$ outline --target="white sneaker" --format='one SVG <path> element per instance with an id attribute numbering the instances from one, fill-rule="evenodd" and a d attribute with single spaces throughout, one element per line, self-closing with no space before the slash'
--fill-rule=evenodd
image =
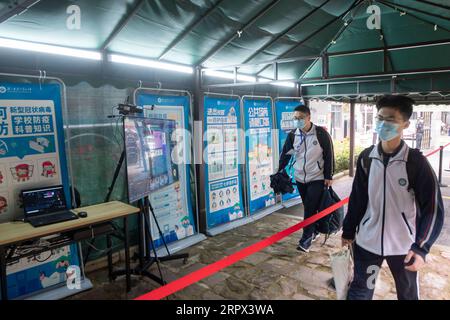
<path id="1" fill-rule="evenodd" d="M 313 235 L 312 242 L 315 242 L 319 237 L 320 239 L 320 233 L 316 233 L 318 234 Z"/>
<path id="2" fill-rule="evenodd" d="M 296 249 L 303 252 L 307 253 L 311 250 L 305 248 L 300 245 L 298 245 Z"/>

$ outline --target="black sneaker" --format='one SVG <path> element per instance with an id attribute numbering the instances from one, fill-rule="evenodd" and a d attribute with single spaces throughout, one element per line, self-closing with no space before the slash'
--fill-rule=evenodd
<path id="1" fill-rule="evenodd" d="M 308 253 L 309 251 L 309 249 L 305 248 L 300 245 L 298 245 L 298 247 L 296 249 L 303 252 Z"/>

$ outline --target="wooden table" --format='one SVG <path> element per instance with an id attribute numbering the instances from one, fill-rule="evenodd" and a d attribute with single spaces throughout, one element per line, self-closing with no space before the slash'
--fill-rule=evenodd
<path id="1" fill-rule="evenodd" d="M 82 229 L 104 223 L 120 218 L 124 218 L 124 224 L 123 228 L 124 234 L 125 255 L 127 290 L 130 291 L 130 265 L 129 246 L 128 223 L 128 216 L 140 212 L 139 208 L 117 201 L 113 201 L 105 203 L 79 208 L 73 210 L 75 213 L 83 211 L 87 212 L 87 217 L 35 228 L 31 224 L 24 222 L 9 222 L 0 224 L 0 274 L 2 299 L 7 299 L 6 267 L 7 261 L 6 250 L 8 246 L 20 244 L 26 241 L 35 240 L 39 238 L 56 234 L 61 234 Z M 111 257 L 111 250 L 109 250 L 109 258 Z M 113 259 L 108 259 L 109 265 Z M 109 269 L 113 267 L 110 264 Z"/>

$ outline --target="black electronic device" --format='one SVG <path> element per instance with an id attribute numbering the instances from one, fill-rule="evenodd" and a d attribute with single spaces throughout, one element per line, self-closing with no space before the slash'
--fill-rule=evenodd
<path id="1" fill-rule="evenodd" d="M 178 179 L 178 174 L 173 165 L 172 161 L 165 161 L 161 158 L 170 159 L 170 149 L 175 142 L 171 140 L 172 134 L 176 127 L 175 120 L 130 117 L 124 116 L 123 120 L 124 136 L 124 147 L 114 173 L 112 181 L 105 198 L 105 202 L 109 201 L 123 164 L 126 162 L 129 202 L 137 202 L 140 212 L 138 221 L 139 239 L 138 243 L 139 249 L 138 257 L 139 265 L 131 271 L 133 275 L 146 276 L 162 285 L 166 285 L 161 269 L 160 262 L 182 259 L 185 265 L 189 256 L 189 253 L 171 254 L 167 245 L 149 198 L 150 193 Z M 151 233 L 149 212 L 153 218 L 167 253 L 165 257 L 159 257 Z M 117 270 L 111 273 L 113 281 L 117 276 L 126 274 L 127 270 Z M 147 270 L 155 263 L 159 272 L 159 277 Z M 140 188 L 142 178 L 144 187 Z M 140 195 L 132 194 L 139 191 Z M 127 292 L 131 289 L 127 285 Z M 133 168 L 138 169 L 133 173 Z"/>
<path id="2" fill-rule="evenodd" d="M 82 218 L 86 218 L 88 216 L 87 212 L 83 211 L 77 213 L 78 217 Z"/>
<path id="3" fill-rule="evenodd" d="M 119 114 L 123 115 L 138 114 L 143 113 L 143 109 L 138 107 L 138 106 L 130 104 L 119 104 L 118 107 Z"/>
<path id="4" fill-rule="evenodd" d="M 38 227 L 60 222 L 78 219 L 77 215 L 68 209 L 64 192 L 64 187 L 61 185 L 47 187 L 25 190 L 24 189 L 21 193 L 24 211 L 24 221 L 29 223 L 35 227 Z"/>

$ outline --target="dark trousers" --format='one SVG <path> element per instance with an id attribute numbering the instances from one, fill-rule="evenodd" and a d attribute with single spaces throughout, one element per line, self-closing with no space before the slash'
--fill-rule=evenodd
<path id="1" fill-rule="evenodd" d="M 423 135 L 422 133 L 416 133 L 416 147 L 417 149 L 421 149 L 421 147 Z"/>
<path id="2" fill-rule="evenodd" d="M 304 220 L 312 216 L 317 213 L 319 208 L 320 204 L 321 197 L 324 190 L 324 180 L 317 180 L 305 184 L 303 183 L 297 182 L 297 185 L 300 196 L 301 196 L 304 207 Z M 311 224 L 303 229 L 303 233 L 299 243 L 302 247 L 307 249 L 311 246 L 312 238 L 316 232 L 316 228 L 317 224 Z"/>
<path id="3" fill-rule="evenodd" d="M 399 300 L 419 300 L 418 276 L 416 272 L 412 272 L 405 269 L 404 262 L 406 255 L 396 256 L 391 256 L 383 257 L 372 253 L 354 244 L 354 277 L 349 290 L 347 300 L 370 300 L 373 298 L 375 283 L 377 276 L 384 259 L 386 259 L 390 270 L 395 281 L 397 296 Z"/>

